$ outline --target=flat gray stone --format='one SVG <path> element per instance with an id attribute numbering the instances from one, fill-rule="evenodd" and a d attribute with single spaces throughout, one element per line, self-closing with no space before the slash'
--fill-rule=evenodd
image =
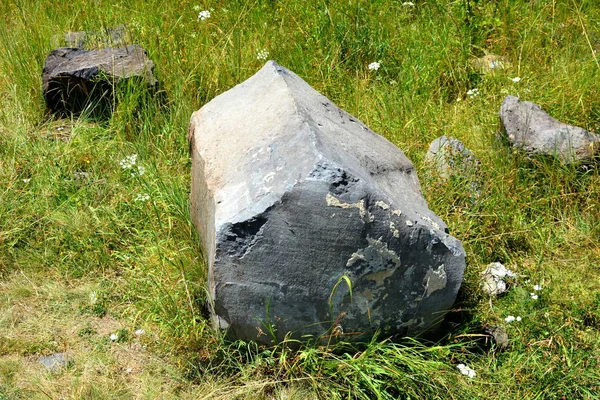
<path id="1" fill-rule="evenodd" d="M 522 101 L 514 96 L 507 96 L 503 102 L 500 111 L 500 118 L 503 125 L 507 139 L 514 146 L 530 154 L 555 156 L 565 164 L 576 164 L 589 162 L 600 153 L 600 136 L 585 129 L 560 122 L 549 115 L 536 104 L 528 101 Z"/>
<path id="2" fill-rule="evenodd" d="M 110 107 L 112 103 L 114 81 L 120 82 L 126 79 L 139 79 L 144 86 L 153 87 L 156 83 L 153 73 L 154 64 L 147 56 L 146 51 L 136 45 L 119 48 L 108 48 L 101 50 L 87 50 L 72 48 L 60 48 L 51 52 L 45 60 L 42 77 L 42 87 L 46 103 L 49 109 L 55 113 L 78 114 L 91 104 L 106 102 Z"/>
<path id="3" fill-rule="evenodd" d="M 43 356 L 39 357 L 39 361 L 49 370 L 52 372 L 57 372 L 68 367 L 72 363 L 71 359 L 67 353 L 57 353 L 47 356 Z"/>
<path id="4" fill-rule="evenodd" d="M 447 233 L 447 226 L 426 206 L 413 165 L 398 148 L 317 92 L 295 74 L 270 60 L 259 72 L 241 84 L 215 98 L 192 115 L 188 136 L 192 160 L 191 215 L 200 236 L 208 266 L 210 304 L 214 326 L 227 330 L 231 339 L 255 340 L 266 343 L 288 337 L 304 340 L 366 340 L 379 330 L 385 335 L 415 335 L 434 330 L 454 301 L 463 278 L 465 255 L 461 242 Z"/>

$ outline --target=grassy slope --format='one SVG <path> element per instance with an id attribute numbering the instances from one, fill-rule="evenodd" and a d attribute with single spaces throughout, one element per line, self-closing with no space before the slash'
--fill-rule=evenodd
<path id="1" fill-rule="evenodd" d="M 597 398 L 599 391 L 600 282 L 598 277 L 600 220 L 599 173 L 562 167 L 549 160 L 527 160 L 496 141 L 499 105 L 507 93 L 538 103 L 558 119 L 600 132 L 600 101 L 595 90 L 600 70 L 595 50 L 600 49 L 600 10 L 594 1 L 573 2 L 420 2 L 413 8 L 394 1 L 232 1 L 192 2 L 80 0 L 65 2 L 3 0 L 0 4 L 0 230 L 0 398 L 217 398 L 404 397 Z M 185 132 L 190 114 L 212 98 L 255 73 L 262 64 L 256 53 L 263 48 L 338 104 L 399 146 L 417 165 L 428 202 L 466 246 L 469 264 L 458 309 L 468 310 L 469 319 L 439 347 L 370 344 L 364 352 L 351 351 L 349 356 L 317 348 L 291 354 L 281 348 L 261 349 L 225 344 L 209 330 L 202 314 L 205 272 L 187 210 L 189 170 Z M 121 24 L 131 25 L 133 40 L 148 50 L 170 101 L 164 108 L 150 102 L 136 108 L 136 90 L 123 93 L 110 122 L 52 121 L 45 113 L 39 85 L 44 56 L 53 48 L 53 35 L 75 30 L 97 30 Z M 479 200 L 472 202 L 460 181 L 442 184 L 429 177 L 422 162 L 429 141 L 443 134 L 458 137 L 481 158 L 483 187 Z M 490 301 L 478 288 L 478 273 L 491 261 L 501 261 L 520 274 L 507 296 Z M 485 323 L 505 326 L 512 340 L 507 352 L 481 352 L 469 342 Z M 511 65 L 492 75 L 478 74 L 468 60 L 489 53 L 504 55 Z M 69 369 L 54 375 L 43 370 L 36 357 L 67 350 L 75 361 Z M 147 173 L 133 178 L 118 162 L 134 152 Z M 477 371 L 475 380 L 458 374 L 454 364 L 464 362 Z M 212 10 L 211 19 L 198 22 L 196 7 Z M 533 283 L 544 286 L 537 301 L 530 299 Z M 521 323 L 505 324 L 508 314 L 523 316 Z M 380 70 L 368 72 L 366 65 L 380 59 Z M 150 194 L 151 201 L 134 201 L 138 194 Z M 482 93 L 473 99 L 465 94 L 475 87 Z M 74 172 L 88 172 L 87 178 L 76 179 Z M 139 337 L 132 333 L 141 327 L 147 332 Z"/>

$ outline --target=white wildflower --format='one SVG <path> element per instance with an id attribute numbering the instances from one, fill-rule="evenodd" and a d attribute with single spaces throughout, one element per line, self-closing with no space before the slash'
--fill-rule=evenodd
<path id="1" fill-rule="evenodd" d="M 473 88 L 475 89 L 469 89 L 471 90 L 467 91 L 467 95 L 471 98 L 477 97 L 480 93 L 479 89 L 477 88 Z"/>
<path id="2" fill-rule="evenodd" d="M 517 316 L 516 319 L 517 322 L 519 322 L 523 319 L 519 316 Z"/>
<path id="3" fill-rule="evenodd" d="M 139 337 L 144 335 L 145 334 L 145 330 L 142 329 L 138 329 L 134 331 L 134 335 Z"/>
<path id="4" fill-rule="evenodd" d="M 199 12 L 201 8 L 199 5 L 195 5 L 193 8 L 194 11 Z"/>
<path id="5" fill-rule="evenodd" d="M 264 49 L 262 49 L 257 52 L 257 59 L 262 61 L 266 61 L 268 59 L 269 55 L 269 54 L 268 50 Z"/>
<path id="6" fill-rule="evenodd" d="M 505 322 L 510 323 L 515 321 L 517 319 L 514 316 L 511 315 L 507 316 L 505 319 L 504 318 Z"/>
<path id="7" fill-rule="evenodd" d="M 542 288 L 540 285 L 537 284 L 533 286 L 533 290 L 535 291 L 539 291 L 543 289 Z"/>
<path id="8" fill-rule="evenodd" d="M 28 183 L 31 181 L 31 178 L 25 178 L 27 179 L 23 179 L 22 181 L 27 184 Z"/>
<path id="9" fill-rule="evenodd" d="M 530 293 L 530 295 L 531 299 L 536 300 L 538 300 L 539 296 L 535 293 Z"/>
<path id="10" fill-rule="evenodd" d="M 129 374 L 134 370 L 130 367 L 126 369 L 125 368 L 125 373 L 128 374 Z"/>
<path id="11" fill-rule="evenodd" d="M 416 5 L 412 2 L 403 2 L 402 5 L 408 7 L 413 7 Z"/>
<path id="12" fill-rule="evenodd" d="M 137 160 L 137 154 L 132 154 L 134 155 L 127 156 L 122 160 L 119 163 L 123 169 L 130 169 L 136 164 Z"/>
<path id="13" fill-rule="evenodd" d="M 521 78 L 519 77 L 515 77 L 511 79 L 512 81 L 512 82 L 516 83 L 520 82 Z"/>
<path id="14" fill-rule="evenodd" d="M 369 64 L 368 67 L 369 70 L 375 70 L 375 71 L 379 69 L 381 65 L 380 62 L 373 62 Z"/>
<path id="15" fill-rule="evenodd" d="M 470 378 L 474 378 L 476 375 L 475 371 L 471 368 L 467 366 L 464 364 L 458 364 L 457 367 L 461 374 L 468 376 Z"/>
<path id="16" fill-rule="evenodd" d="M 109 338 L 110 338 L 111 341 L 115 341 L 118 340 L 119 337 L 118 336 L 116 333 L 112 333 L 114 334 L 111 334 Z"/>
<path id="17" fill-rule="evenodd" d="M 150 200 L 150 196 L 149 195 L 145 193 L 140 193 L 142 194 L 138 194 L 134 200 L 134 201 L 138 202 L 139 201 L 146 201 Z"/>
<path id="18" fill-rule="evenodd" d="M 198 15 L 198 19 L 199 21 L 203 21 L 209 18 L 210 18 L 211 14 L 209 10 L 202 10 L 204 11 L 200 11 Z"/>
<path id="19" fill-rule="evenodd" d="M 131 175 L 133 177 L 138 176 L 140 176 L 144 175 L 145 171 L 145 167 L 141 166 L 139 166 L 138 165 L 137 170 L 132 170 Z"/>

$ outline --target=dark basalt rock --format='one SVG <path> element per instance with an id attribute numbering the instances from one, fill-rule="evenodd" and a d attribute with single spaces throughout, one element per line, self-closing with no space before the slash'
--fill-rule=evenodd
<path id="1" fill-rule="evenodd" d="M 210 309 L 215 326 L 227 330 L 231 339 L 255 340 L 267 343 L 287 337 L 302 340 L 367 340 L 378 330 L 384 335 L 417 335 L 434 330 L 454 301 L 463 278 L 465 255 L 461 242 L 449 235 L 445 224 L 426 206 L 413 165 L 398 148 L 313 89 L 294 73 L 270 60 L 255 76 L 217 97 L 193 114 L 189 130 L 192 164 L 191 211 L 193 221 L 200 235 L 209 270 Z"/>
<path id="2" fill-rule="evenodd" d="M 114 88 L 117 83 L 122 83 L 126 80 L 137 80 L 140 84 L 153 89 L 157 82 L 153 75 L 154 64 L 147 56 L 146 51 L 135 45 L 119 48 L 109 48 L 101 50 L 86 50 L 74 48 L 60 48 L 51 52 L 45 60 L 42 77 L 42 85 L 44 97 L 48 108 L 54 113 L 64 115 L 79 114 L 86 110 L 90 110 L 98 114 L 103 114 L 110 109 L 114 100 Z"/>

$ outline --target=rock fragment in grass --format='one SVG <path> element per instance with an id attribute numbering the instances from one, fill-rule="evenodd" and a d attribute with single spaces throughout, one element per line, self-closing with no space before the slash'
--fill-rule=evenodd
<path id="1" fill-rule="evenodd" d="M 482 273 L 482 277 L 481 286 L 483 291 L 491 296 L 495 296 L 504 293 L 507 289 L 507 284 L 504 279 L 507 278 L 513 278 L 518 275 L 498 262 L 493 262 L 488 265 Z"/>
<path id="2" fill-rule="evenodd" d="M 389 335 L 416 335 L 433 330 L 453 303 L 463 278 L 465 255 L 461 242 L 449 235 L 445 223 L 426 206 L 413 165 L 398 148 L 317 92 L 295 74 L 270 60 L 257 74 L 209 102 L 192 116 L 188 136 L 192 160 L 191 212 L 193 221 L 200 235 L 208 264 L 210 307 L 215 326 L 227 330 L 231 339 L 256 340 L 265 343 L 282 340 L 286 337 L 302 340 L 366 340 L 379 330 L 384 338 Z"/>
<path id="3" fill-rule="evenodd" d="M 522 101 L 516 96 L 507 96 L 503 102 L 500 111 L 500 118 L 504 128 L 504 132 L 509 143 L 515 147 L 533 155 L 542 155 L 555 156 L 562 162 L 566 164 L 577 164 L 589 162 L 600 154 L 600 135 L 588 131 L 582 128 L 563 123 L 548 115 L 541 107 L 534 103 L 526 101 Z"/>
<path id="4" fill-rule="evenodd" d="M 490 325 L 486 325 L 484 328 L 485 333 L 489 336 L 495 346 L 495 350 L 502 351 L 507 349 L 509 345 L 509 338 L 507 333 L 502 327 Z"/>
<path id="5" fill-rule="evenodd" d="M 511 64 L 505 57 L 493 54 L 488 54 L 483 57 L 472 59 L 470 63 L 473 68 L 482 74 L 491 74 L 511 67 Z"/>
<path id="6" fill-rule="evenodd" d="M 46 57 L 42 75 L 42 88 L 47 107 L 54 113 L 65 115 L 79 114 L 85 111 L 99 115 L 105 115 L 112 107 L 114 99 L 114 84 L 126 81 L 136 81 L 149 88 L 154 88 L 157 82 L 153 75 L 154 63 L 149 59 L 145 50 L 135 44 L 126 47 L 116 48 L 107 48 L 100 50 L 87 50 L 72 48 L 59 48 L 53 51 Z"/>
<path id="7" fill-rule="evenodd" d="M 437 175 L 444 180 L 449 180 L 451 176 L 456 176 L 468 179 L 472 179 L 478 176 L 480 160 L 459 140 L 455 138 L 447 136 L 442 136 L 437 138 L 431 143 L 425 156 L 425 161 L 429 166 L 433 167 Z"/>
<path id="8" fill-rule="evenodd" d="M 39 357 L 39 361 L 51 372 L 59 372 L 59 371 L 67 368 L 72 362 L 72 360 L 67 353 L 55 353 L 51 355 Z"/>

